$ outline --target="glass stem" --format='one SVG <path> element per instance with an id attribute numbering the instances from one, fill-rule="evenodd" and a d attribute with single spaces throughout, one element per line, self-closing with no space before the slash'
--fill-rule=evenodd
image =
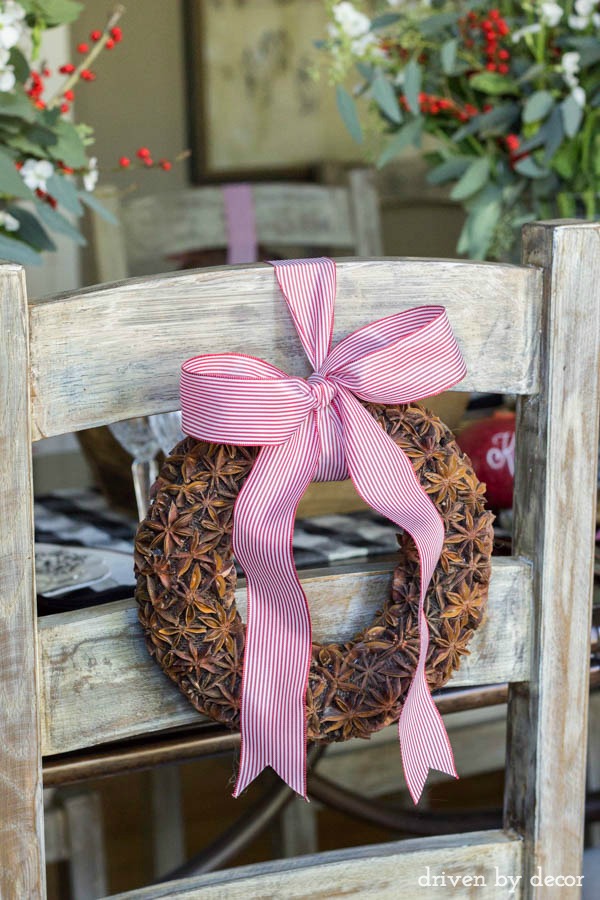
<path id="1" fill-rule="evenodd" d="M 143 520 L 146 516 L 149 504 L 150 494 L 150 488 L 156 479 L 158 472 L 158 468 L 156 460 L 146 460 L 134 459 L 131 466 L 132 475 L 139 520 Z"/>

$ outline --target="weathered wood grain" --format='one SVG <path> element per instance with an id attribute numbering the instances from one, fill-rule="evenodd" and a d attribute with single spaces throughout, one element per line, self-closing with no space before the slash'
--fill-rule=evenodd
<path id="1" fill-rule="evenodd" d="M 446 895 L 459 900 L 483 896 L 486 900 L 504 900 L 509 896 L 518 900 L 522 895 L 522 882 L 519 878 L 522 848 L 521 841 L 498 830 L 402 841 L 349 849 L 231 869 L 117 895 L 112 900 L 157 900 L 168 897 L 172 900 L 301 900 L 337 897 L 379 900 L 396 900 L 400 897 L 434 900 Z M 516 891 L 509 892 L 510 879 L 515 878 Z M 506 884 L 499 883 L 498 874 L 507 876 Z M 441 879 L 445 876 L 445 881 L 434 882 L 434 877 Z"/>
<path id="2" fill-rule="evenodd" d="M 173 683 L 166 678 L 147 653 L 133 600 L 41 618 L 39 635 L 42 679 L 42 743 L 45 756 L 117 739 L 197 721 L 199 716 Z M 525 680 L 529 672 L 529 642 L 530 568 L 520 560 L 495 559 L 486 620 L 472 639 L 471 652 L 451 682 L 453 686 Z M 345 571 L 302 579 L 310 604 L 315 638 L 322 642 L 349 637 L 369 622 L 391 584 L 391 570 L 374 567 L 360 575 Z M 243 617 L 245 613 L 245 590 L 241 588 L 235 596 Z"/>
<path id="3" fill-rule="evenodd" d="M 33 439 L 132 417 L 179 408 L 179 373 L 181 362 L 191 355 L 217 351 L 240 352 L 266 358 L 292 375 L 308 375 L 309 368 L 270 266 L 203 269 L 170 276 L 158 276 L 83 290 L 48 300 L 35 301 L 30 305 Z M 338 285 L 334 342 L 374 319 L 415 306 L 438 302 L 446 307 L 470 373 L 459 386 L 461 390 L 497 390 L 519 393 L 535 390 L 537 382 L 535 363 L 539 325 L 539 272 L 534 269 L 478 263 L 380 259 L 373 261 L 341 260 L 338 265 Z"/>
<path id="4" fill-rule="evenodd" d="M 597 297 L 600 280 L 600 224 L 566 223 L 531 224 L 525 231 L 524 260 L 545 270 L 543 331 L 541 349 L 544 364 L 540 394 L 520 402 L 517 418 L 515 504 L 515 551 L 531 559 L 534 566 L 534 642 L 530 683 L 513 687 L 509 704 L 509 753 L 507 765 L 506 823 L 523 831 L 526 843 L 526 875 L 540 866 L 547 875 L 578 874 L 581 869 L 585 789 L 586 723 L 587 719 L 595 498 L 600 386 L 600 304 Z M 544 898 L 550 894 L 543 888 L 531 888 L 531 896 Z M 577 891 L 562 888 L 561 897 L 579 896 Z"/>
<path id="5" fill-rule="evenodd" d="M 0 383 L 2 394 L 0 402 L 0 520 L 3 524 L 2 544 L 0 548 L 0 735 L 1 754 L 0 789 L 0 897 L 4 900 L 43 897 L 45 889 L 43 805 L 37 697 L 36 623 L 33 560 L 33 494 L 27 378 L 28 351 L 27 314 L 24 271 L 14 264 L 2 263 L 0 267 Z"/>

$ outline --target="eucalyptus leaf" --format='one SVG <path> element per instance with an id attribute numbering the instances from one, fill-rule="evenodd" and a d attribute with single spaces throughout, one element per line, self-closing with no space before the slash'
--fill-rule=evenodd
<path id="1" fill-rule="evenodd" d="M 336 91 L 336 97 L 338 110 L 347 129 L 352 138 L 358 143 L 362 143 L 363 139 L 362 131 L 356 110 L 356 106 L 353 99 L 343 86 L 337 84 Z"/>
<path id="2" fill-rule="evenodd" d="M 15 160 L 4 150 L 0 148 L 0 195 L 5 195 L 11 197 L 16 197 L 26 199 L 30 199 L 34 196 L 15 167 Z"/>
<path id="3" fill-rule="evenodd" d="M 419 145 L 423 130 L 423 120 L 420 118 L 415 118 L 405 123 L 393 137 L 377 161 L 377 167 L 381 168 L 401 153 L 408 145 Z"/>
<path id="4" fill-rule="evenodd" d="M 539 121 L 545 118 L 550 112 L 554 105 L 554 99 L 550 91 L 540 90 L 535 92 L 528 98 L 523 111 L 523 121 L 526 123 L 531 123 Z"/>
<path id="5" fill-rule="evenodd" d="M 371 31 L 377 30 L 386 27 L 399 21 L 401 17 L 398 13 L 385 13 L 371 20 Z"/>
<path id="6" fill-rule="evenodd" d="M 429 37 L 433 36 L 443 31 L 450 26 L 454 25 L 458 19 L 458 13 L 441 13 L 427 18 L 420 22 L 419 29 L 422 34 Z"/>
<path id="7" fill-rule="evenodd" d="M 563 124 L 563 120 L 560 108 L 556 105 L 544 125 L 545 139 L 546 143 L 545 146 L 544 163 L 548 165 L 559 149 L 564 139 L 565 135 Z"/>
<path id="8" fill-rule="evenodd" d="M 478 133 L 485 136 L 499 132 L 504 134 L 507 130 L 518 117 L 519 113 L 519 105 L 511 101 L 510 103 L 500 104 L 487 112 L 477 115 L 457 131 L 454 136 L 454 140 L 458 142 L 468 135 Z"/>
<path id="9" fill-rule="evenodd" d="M 459 253 L 465 253 L 473 259 L 486 259 L 502 211 L 501 192 L 496 185 L 488 185 L 468 207 L 468 216 L 462 231 L 457 249 Z"/>
<path id="10" fill-rule="evenodd" d="M 0 258 L 6 260 L 12 261 L 22 265 L 37 265 L 41 264 L 42 260 L 41 256 L 27 244 L 22 241 L 15 239 L 4 234 L 0 234 Z"/>
<path id="11" fill-rule="evenodd" d="M 490 172 L 490 159 L 486 156 L 478 158 L 470 164 L 453 189 L 451 193 L 452 199 L 458 200 L 462 200 L 472 196 L 483 188 L 489 180 Z"/>
<path id="12" fill-rule="evenodd" d="M 446 160 L 431 170 L 427 176 L 427 181 L 434 185 L 446 183 L 448 181 L 460 178 L 472 162 L 472 157 L 466 156 L 455 156 Z"/>
<path id="13" fill-rule="evenodd" d="M 564 128 L 566 135 L 572 138 L 578 133 L 583 117 L 583 109 L 576 101 L 571 93 L 561 104 L 561 109 Z"/>
<path id="14" fill-rule="evenodd" d="M 66 177 L 55 173 L 47 182 L 47 192 L 58 201 L 59 205 L 69 212 L 78 216 L 82 214 L 83 209 L 79 200 L 78 191 L 73 182 Z"/>
<path id="15" fill-rule="evenodd" d="M 21 0 L 21 4 L 28 13 L 34 14 L 43 19 L 45 27 L 50 28 L 63 24 L 69 24 L 76 20 L 80 14 L 84 5 L 73 0 Z"/>
<path id="16" fill-rule="evenodd" d="M 507 94 L 518 95 L 520 92 L 518 84 L 512 79 L 494 72 L 486 72 L 478 73 L 470 78 L 469 83 L 472 88 L 480 92 L 494 96 Z"/>
<path id="17" fill-rule="evenodd" d="M 79 200 L 93 210 L 105 220 L 111 224 L 116 225 L 118 224 L 118 220 L 112 212 L 99 201 L 93 193 L 84 190 L 79 192 Z"/>
<path id="18" fill-rule="evenodd" d="M 56 246 L 40 223 L 36 216 L 27 210 L 17 205 L 9 205 L 6 210 L 20 222 L 20 227 L 18 233 L 21 239 L 38 250 L 56 250 Z"/>
<path id="19" fill-rule="evenodd" d="M 422 79 L 422 74 L 420 66 L 415 60 L 411 60 L 404 69 L 404 77 L 403 88 L 409 108 L 415 115 L 420 115 L 420 110 L 419 95 L 421 91 Z"/>
<path id="20" fill-rule="evenodd" d="M 55 131 L 57 135 L 57 142 L 49 148 L 49 152 L 55 160 L 75 169 L 83 168 L 87 168 L 88 161 L 83 142 L 75 126 L 65 120 L 61 120 L 55 124 Z"/>
<path id="21" fill-rule="evenodd" d="M 28 62 L 21 50 L 17 47 L 13 47 L 10 52 L 10 56 L 9 63 L 13 66 L 15 76 L 18 82 L 22 84 L 26 81 L 30 73 L 30 67 Z"/>
<path id="22" fill-rule="evenodd" d="M 443 70 L 445 74 L 451 74 L 454 70 L 456 64 L 458 45 L 458 40 L 454 38 L 445 42 L 442 46 L 440 56 Z"/>
<path id="23" fill-rule="evenodd" d="M 45 225 L 52 230 L 65 235 L 82 247 L 88 243 L 83 236 L 71 223 L 68 219 L 56 210 L 51 208 L 48 204 L 42 201 L 36 201 L 36 208 L 40 218 Z"/>
<path id="24" fill-rule="evenodd" d="M 382 112 L 390 119 L 397 124 L 401 123 L 403 118 L 395 91 L 388 79 L 383 74 L 379 73 L 372 82 L 371 89 L 373 97 Z"/>
<path id="25" fill-rule="evenodd" d="M 0 116 L 6 116 L 21 119 L 27 122 L 32 122 L 36 116 L 36 109 L 29 98 L 22 89 L 16 88 L 14 92 L 0 92 Z"/>
<path id="26" fill-rule="evenodd" d="M 515 171 L 524 176 L 533 179 L 539 179 L 546 178 L 549 173 L 547 169 L 543 168 L 530 156 L 527 156 L 515 162 L 514 167 Z"/>

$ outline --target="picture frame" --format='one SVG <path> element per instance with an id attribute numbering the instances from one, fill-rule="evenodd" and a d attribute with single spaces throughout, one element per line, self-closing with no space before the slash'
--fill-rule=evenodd
<path id="1" fill-rule="evenodd" d="M 326 35 L 326 17 L 324 0 L 185 0 L 186 74 L 188 85 L 188 109 L 189 137 L 192 154 L 192 179 L 194 183 L 247 179 L 284 178 L 312 178 L 323 161 L 345 164 L 360 160 L 360 150 L 347 132 L 337 111 L 334 89 L 316 75 L 318 52 L 314 42 Z"/>

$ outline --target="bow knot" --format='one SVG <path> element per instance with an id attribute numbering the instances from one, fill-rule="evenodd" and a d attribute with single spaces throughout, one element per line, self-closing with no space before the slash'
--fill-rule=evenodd
<path id="1" fill-rule="evenodd" d="M 323 410 L 330 406 L 332 400 L 336 392 L 336 386 L 330 379 L 317 373 L 314 373 L 306 379 L 310 387 L 312 396 L 315 402 L 315 409 L 319 411 Z"/>
<path id="2" fill-rule="evenodd" d="M 403 404 L 447 390 L 461 380 L 466 370 L 443 307 L 427 306 L 408 310 L 372 323 L 347 336 L 331 351 L 336 283 L 335 263 L 328 259 L 274 262 L 276 275 L 300 339 L 315 372 L 305 381 L 291 377 L 263 360 L 232 354 L 197 357 L 183 364 L 181 386 L 183 431 L 201 440 L 262 447 L 234 505 L 233 550 L 247 577 L 248 610 L 241 711 L 242 751 L 235 797 L 269 764 L 296 792 L 306 796 L 306 719 L 305 698 L 311 654 L 311 625 L 307 602 L 295 569 L 292 551 L 293 522 L 298 503 L 309 483 L 351 477 L 357 490 L 372 508 L 407 531 L 415 541 L 421 564 L 420 593 L 420 656 L 398 725 L 406 781 L 414 800 L 419 798 L 430 767 L 455 775 L 452 753 L 441 718 L 429 692 L 425 672 L 429 633 L 424 612 L 425 594 L 443 546 L 444 526 L 436 508 L 421 486 L 405 453 L 383 430 L 359 400 L 381 404 Z"/>

